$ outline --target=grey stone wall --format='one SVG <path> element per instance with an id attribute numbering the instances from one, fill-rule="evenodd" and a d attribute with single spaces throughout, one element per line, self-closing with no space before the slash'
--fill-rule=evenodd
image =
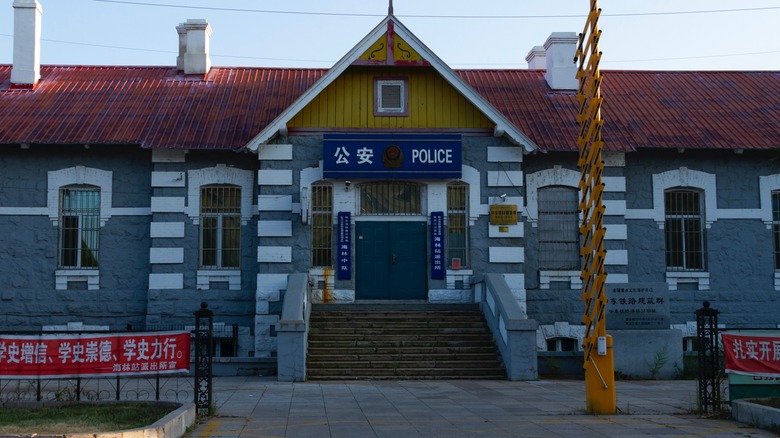
<path id="1" fill-rule="evenodd" d="M 128 323 L 138 324 L 144 320 L 146 306 L 149 251 L 149 217 L 113 215 L 100 230 L 100 290 L 87 290 L 85 283 L 71 283 L 68 290 L 55 290 L 55 272 L 57 268 L 57 229 L 47 215 L 25 213 L 0 215 L 0 290 L 1 297 L 0 330 L 33 330 L 45 325 L 63 325 L 69 322 L 83 322 L 89 325 L 107 325 L 114 329 L 124 329 Z M 63 146 L 49 147 L 33 145 L 26 150 L 9 147 L 0 154 L 0 206 L 7 209 L 45 208 L 47 203 L 47 172 L 78 166 L 96 168 L 113 172 L 113 208 L 148 207 L 150 192 L 149 181 L 150 153 L 133 147 L 121 146 L 103 147 Z"/>

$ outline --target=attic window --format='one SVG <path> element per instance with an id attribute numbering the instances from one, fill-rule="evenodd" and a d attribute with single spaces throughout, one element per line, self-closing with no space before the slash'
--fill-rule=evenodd
<path id="1" fill-rule="evenodd" d="M 403 116 L 407 115 L 407 85 L 405 79 L 377 79 L 375 82 L 375 115 L 388 116 Z"/>

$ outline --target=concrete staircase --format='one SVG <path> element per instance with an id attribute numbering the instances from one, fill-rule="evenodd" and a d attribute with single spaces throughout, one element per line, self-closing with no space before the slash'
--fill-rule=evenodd
<path id="1" fill-rule="evenodd" d="M 506 371 L 496 345 L 477 305 L 387 304 L 350 304 L 346 305 L 314 305 L 312 309 L 307 360 L 307 378 L 311 380 L 383 380 L 428 379 L 506 379 Z"/>

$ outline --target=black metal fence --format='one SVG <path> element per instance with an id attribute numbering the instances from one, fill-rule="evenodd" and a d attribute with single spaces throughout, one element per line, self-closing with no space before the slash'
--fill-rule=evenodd
<path id="1" fill-rule="evenodd" d="M 127 332 L 191 331 L 191 367 L 190 372 L 96 377 L 0 378 L 0 406 L 6 403 L 23 402 L 105 401 L 110 400 L 195 402 L 199 415 L 207 415 L 211 410 L 213 377 L 211 362 L 216 351 L 223 356 L 236 356 L 238 348 L 238 325 L 214 324 L 212 312 L 205 303 L 201 303 L 201 310 L 194 312 L 195 324 L 190 326 L 161 325 L 140 327 L 128 325 Z M 106 331 L 17 331 L 13 332 L 0 332 L 0 335 L 84 334 L 107 335 Z"/>
<path id="2" fill-rule="evenodd" d="M 698 400 L 700 413 L 707 413 L 710 409 L 714 412 L 719 412 L 722 406 L 720 381 L 722 377 L 719 351 L 718 324 L 717 319 L 719 312 L 711 307 L 709 302 L 705 301 L 701 309 L 696 310 L 697 337 L 698 349 Z"/>

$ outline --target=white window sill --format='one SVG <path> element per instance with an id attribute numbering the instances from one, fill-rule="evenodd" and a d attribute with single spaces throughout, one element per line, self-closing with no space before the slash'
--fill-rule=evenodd
<path id="1" fill-rule="evenodd" d="M 550 284 L 553 282 L 570 282 L 570 289 L 577 290 L 582 288 L 581 271 L 577 270 L 578 271 L 540 271 L 540 289 L 550 289 Z"/>
<path id="2" fill-rule="evenodd" d="M 216 282 L 228 283 L 229 290 L 241 290 L 241 270 L 197 270 L 197 290 L 209 290 L 211 283 L 218 283 Z"/>
<path id="3" fill-rule="evenodd" d="M 666 280 L 670 291 L 677 290 L 680 283 L 692 283 L 697 284 L 698 290 L 710 290 L 710 273 L 698 271 L 694 272 L 684 271 L 666 272 Z"/>
<path id="4" fill-rule="evenodd" d="M 99 290 L 99 269 L 61 269 L 55 271 L 55 286 L 56 290 L 69 290 L 69 283 L 87 283 L 87 290 Z"/>
<path id="5" fill-rule="evenodd" d="M 450 290 L 456 290 L 471 289 L 471 280 L 473 275 L 473 271 L 469 269 L 464 269 L 456 270 L 448 269 L 446 272 L 446 288 Z"/>

